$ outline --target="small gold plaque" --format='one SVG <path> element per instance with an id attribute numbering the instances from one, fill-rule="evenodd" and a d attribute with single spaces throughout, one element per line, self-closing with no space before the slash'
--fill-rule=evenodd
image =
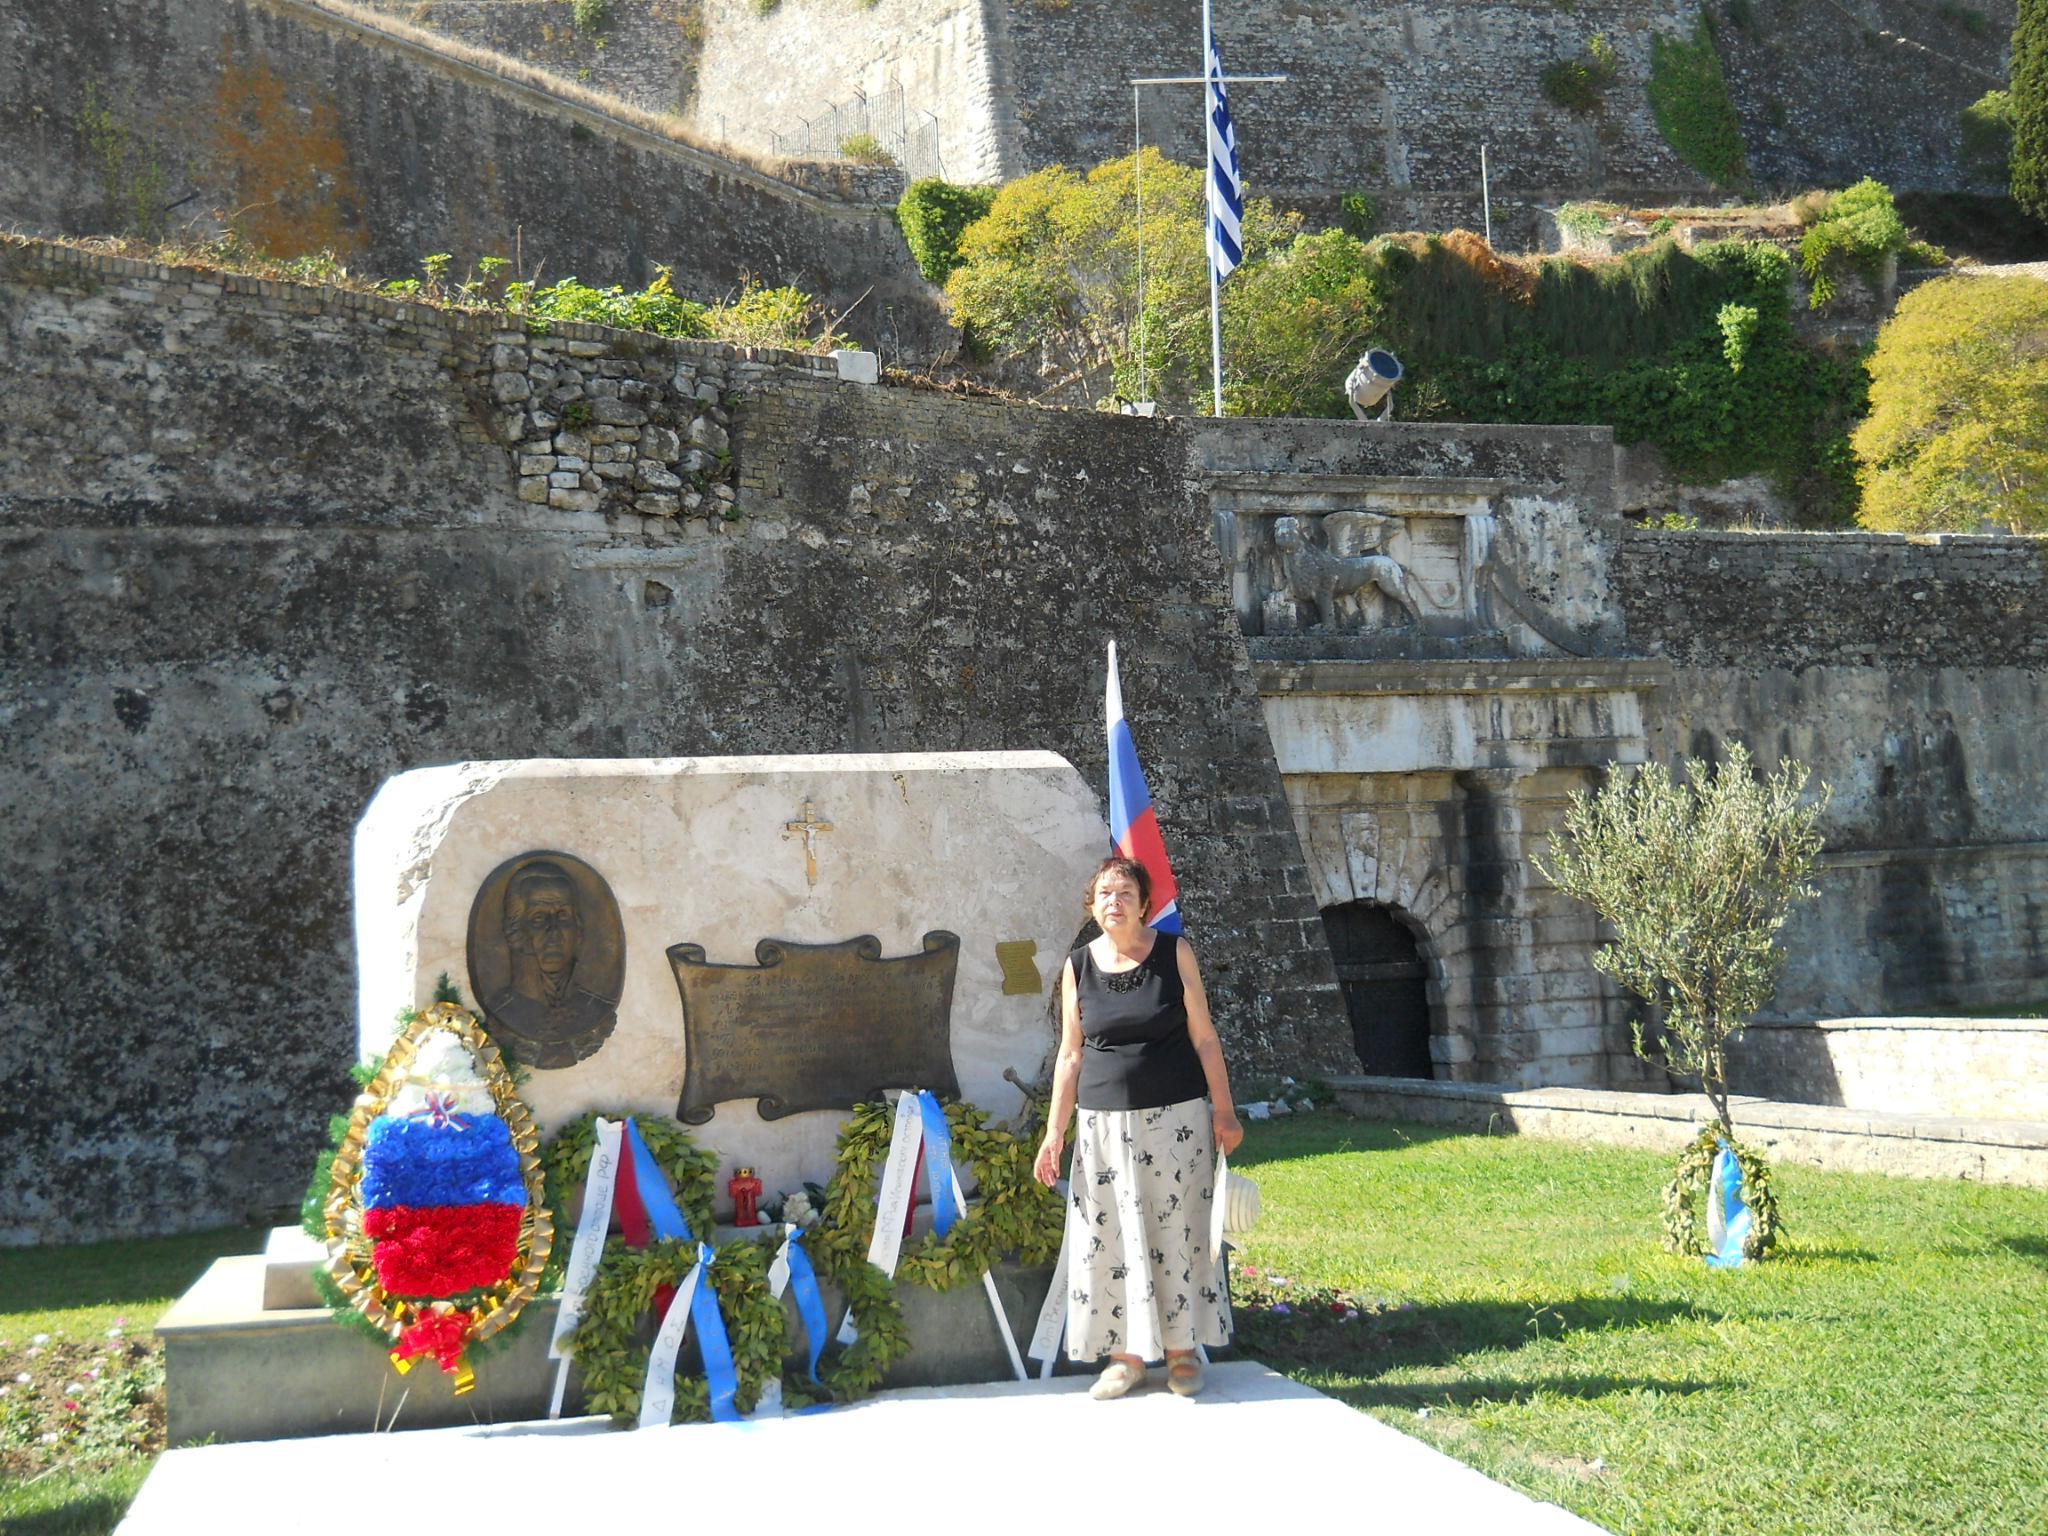
<path id="1" fill-rule="evenodd" d="M 1043 989 L 1043 984 L 1035 963 L 1036 944 L 1034 940 L 999 941 L 994 948 L 1003 973 L 1003 995 L 1039 995 Z"/>

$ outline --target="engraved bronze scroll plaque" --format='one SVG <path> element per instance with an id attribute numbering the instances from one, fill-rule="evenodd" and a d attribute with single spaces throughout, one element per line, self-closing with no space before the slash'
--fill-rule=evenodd
<path id="1" fill-rule="evenodd" d="M 684 942 L 667 949 L 683 1003 L 686 1061 L 677 1119 L 693 1126 L 710 1121 L 718 1103 L 752 1097 L 766 1121 L 809 1110 L 844 1109 L 876 1099 L 883 1089 L 919 1087 L 958 1097 L 958 1084 L 950 1049 L 950 1011 L 960 940 L 950 931 L 930 931 L 919 954 L 883 960 L 879 940 L 869 935 L 818 946 L 763 938 L 756 946 L 757 966 L 707 964 L 703 946 Z"/>
<path id="2" fill-rule="evenodd" d="M 478 887 L 469 919 L 467 953 L 471 990 L 494 1042 L 525 1066 L 542 1069 L 566 1068 L 594 1054 L 614 1030 L 626 963 L 623 927 L 615 898 L 604 878 L 586 862 L 562 852 L 533 850 L 503 862 Z"/>

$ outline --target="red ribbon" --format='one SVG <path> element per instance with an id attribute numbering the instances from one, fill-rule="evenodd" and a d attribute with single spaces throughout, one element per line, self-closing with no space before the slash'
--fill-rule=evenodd
<path id="1" fill-rule="evenodd" d="M 440 1312 L 434 1311 L 426 1314 L 417 1322 L 402 1331 L 398 1346 L 393 1352 L 395 1357 L 406 1359 L 427 1355 L 434 1356 L 444 1373 L 456 1373 L 475 1317 L 467 1311 Z"/>
<path id="2" fill-rule="evenodd" d="M 465 1130 L 471 1128 L 471 1118 L 455 1112 L 460 1097 L 454 1093 L 429 1091 L 426 1095 L 426 1107 L 411 1112 L 408 1118 L 428 1117 L 431 1128 Z"/>

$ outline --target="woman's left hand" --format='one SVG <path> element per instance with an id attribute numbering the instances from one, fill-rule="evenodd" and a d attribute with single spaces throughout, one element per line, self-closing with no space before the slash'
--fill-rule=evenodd
<path id="1" fill-rule="evenodd" d="M 1243 1140 L 1244 1131 L 1231 1105 L 1218 1105 L 1214 1112 L 1213 1122 L 1215 1141 L 1220 1152 L 1227 1156 L 1235 1152 Z"/>

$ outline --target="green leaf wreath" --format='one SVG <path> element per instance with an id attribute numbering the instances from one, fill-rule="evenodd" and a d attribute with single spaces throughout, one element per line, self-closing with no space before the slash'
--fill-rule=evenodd
<path id="1" fill-rule="evenodd" d="M 1765 1259 L 1783 1231 L 1767 1162 L 1762 1155 L 1734 1138 L 1725 1125 L 1717 1121 L 1709 1124 L 1680 1154 L 1673 1177 L 1662 1192 L 1666 1251 L 1684 1254 L 1703 1254 L 1707 1240 L 1704 1215 L 1716 1154 L 1724 1140 L 1734 1153 L 1741 1173 L 1744 1200 L 1753 1214 L 1753 1226 L 1743 1245 L 1744 1258 L 1754 1262 Z"/>

